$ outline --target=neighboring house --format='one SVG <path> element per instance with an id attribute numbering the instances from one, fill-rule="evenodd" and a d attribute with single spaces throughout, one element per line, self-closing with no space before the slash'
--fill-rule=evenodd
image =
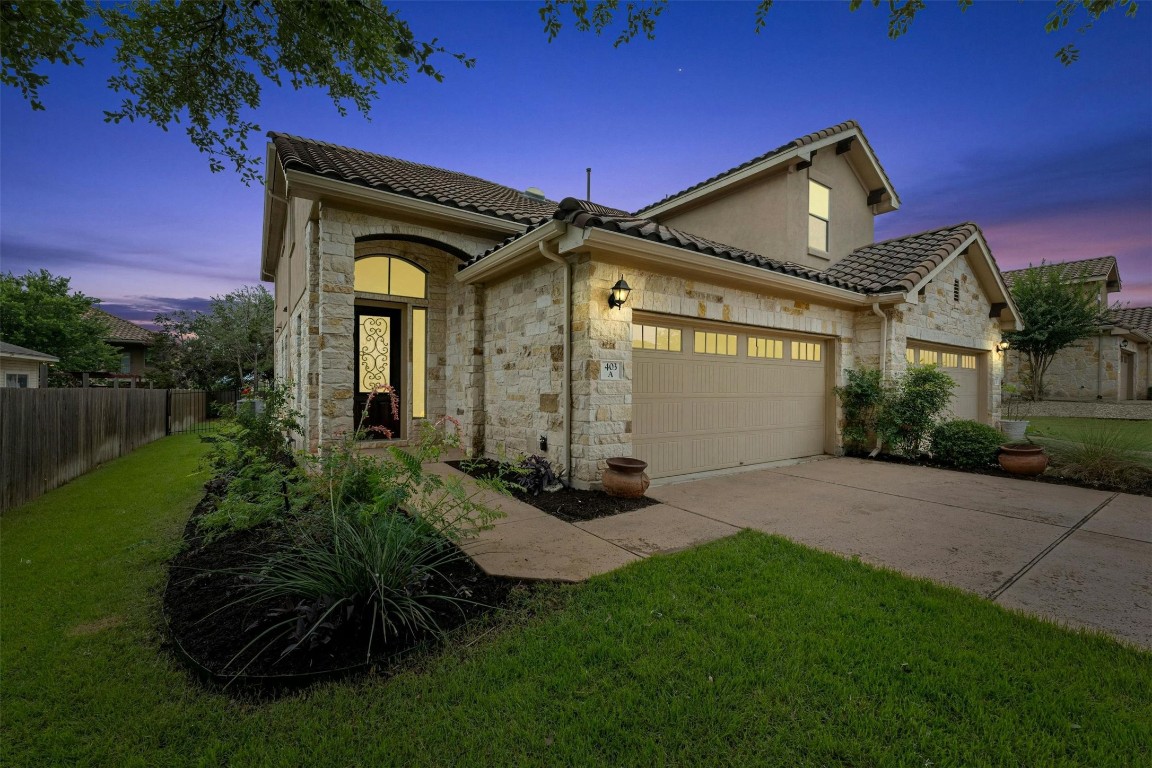
<path id="1" fill-rule="evenodd" d="M 447 415 L 459 420 L 466 448 L 489 454 L 543 453 L 568 471 L 575 487 L 595 486 L 608 456 L 634 456 L 646 460 L 654 478 L 840 452 L 839 412 L 833 390 L 848 368 L 870 366 L 898 374 L 910 361 L 941 364 L 959 383 L 953 413 L 990 423 L 998 416 L 1002 361 L 995 349 L 1003 330 L 1018 328 L 1019 317 L 979 228 L 971 222 L 875 243 L 873 217 L 895 210 L 901 201 L 857 123 L 846 122 L 796 140 L 634 213 L 571 198 L 559 202 L 467 175 L 281 133 L 269 134 L 261 278 L 276 281 L 276 375 L 291 384 L 309 451 L 352 430 L 360 417 L 404 440 L 416 435 L 420 422 Z M 382 382 L 396 388 L 400 418 L 393 419 L 385 397 L 369 398 Z M 621 279 L 632 289 L 623 307 L 609 307 L 610 292 Z"/>
<path id="2" fill-rule="evenodd" d="M 140 378 L 145 375 L 147 350 L 155 344 L 155 337 L 154 333 L 131 322 L 110 314 L 94 306 L 88 314 L 98 318 L 107 325 L 108 331 L 104 340 L 120 352 L 119 368 L 111 373 Z"/>
<path id="3" fill-rule="evenodd" d="M 6 342 L 0 342 L 0 386 L 18 388 L 37 388 L 46 383 L 47 365 L 60 361 L 57 357 Z"/>
<path id="4" fill-rule="evenodd" d="M 1057 353 L 1044 377 L 1046 398 L 1057 399 L 1114 401 L 1147 398 L 1152 376 L 1149 350 L 1152 339 L 1152 307 L 1136 307 L 1109 311 L 1109 321 L 1092 335 Z M 1063 281 L 1092 285 L 1097 292 L 1100 305 L 1105 308 L 1109 302 L 1108 295 L 1121 290 L 1121 280 L 1116 260 L 1112 255 L 1097 258 L 1041 265 L 1039 269 L 1058 270 Z M 1005 363 L 1005 381 L 1025 390 L 1026 358 L 1018 352 L 1009 351 Z M 1025 270 L 1013 270 L 1003 273 L 1008 286 Z"/>

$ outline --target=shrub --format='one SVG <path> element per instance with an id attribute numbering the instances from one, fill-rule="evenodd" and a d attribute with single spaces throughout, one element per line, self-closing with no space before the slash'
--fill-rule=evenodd
<path id="1" fill-rule="evenodd" d="M 874 369 L 846 370 L 847 384 L 834 390 L 841 401 L 845 416 L 844 435 L 845 446 L 849 451 L 862 452 L 868 449 L 875 437 L 879 437 L 881 445 L 896 453 L 911 457 L 918 456 L 928 439 L 932 429 L 948 405 L 955 383 L 947 374 L 933 366 L 911 367 L 904 375 L 884 384 L 880 372 Z"/>
<path id="2" fill-rule="evenodd" d="M 559 480 L 559 473 L 553 470 L 552 466 L 546 457 L 533 454 L 520 459 L 515 466 L 516 478 L 515 483 L 527 493 L 537 495 L 547 487 L 555 485 Z"/>
<path id="3" fill-rule="evenodd" d="M 996 453 L 1003 440 L 1003 435 L 993 427 L 971 420 L 957 420 L 940 423 L 932 430 L 931 449 L 934 458 L 946 464 L 965 469 L 983 468 L 995 462 Z"/>
<path id="4" fill-rule="evenodd" d="M 955 383 L 949 375 L 932 365 L 911 367 L 905 374 L 894 381 L 886 389 L 878 420 L 877 428 L 885 443 L 892 447 L 897 454 L 914 458 L 920 454 L 940 416 L 948 406 Z"/>
<path id="5" fill-rule="evenodd" d="M 838 387 L 834 390 L 841 402 L 844 414 L 843 438 L 846 450 L 851 453 L 863 453 L 870 450 L 875 440 L 877 422 L 884 398 L 881 373 L 878 369 L 868 369 L 858 370 L 848 369 L 846 373 L 847 383 L 842 387 Z"/>

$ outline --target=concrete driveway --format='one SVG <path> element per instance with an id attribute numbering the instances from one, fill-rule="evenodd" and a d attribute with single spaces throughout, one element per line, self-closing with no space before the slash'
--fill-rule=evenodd
<path id="1" fill-rule="evenodd" d="M 609 518 L 570 525 L 516 502 L 508 518 L 468 547 L 478 563 L 491 572 L 515 576 L 577 580 L 613 569 L 651 554 L 685 548 L 749 528 L 784 536 L 803 544 L 965 589 L 1000 603 L 1070 625 L 1095 628 L 1152 649 L 1152 499 L 1066 486 L 845 458 L 830 458 L 783 467 L 729 474 L 651 488 L 648 495 L 662 504 Z"/>

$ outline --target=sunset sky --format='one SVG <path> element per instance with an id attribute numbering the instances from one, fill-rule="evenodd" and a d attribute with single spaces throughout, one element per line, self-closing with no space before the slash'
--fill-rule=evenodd
<path id="1" fill-rule="evenodd" d="M 877 240 L 970 220 L 980 224 L 1001 268 L 1115 254 L 1125 289 L 1112 298 L 1144 306 L 1152 299 L 1152 8 L 1130 20 L 1112 12 L 1086 34 L 1043 32 L 1051 2 L 983 3 L 960 13 L 953 3 L 931 3 L 899 41 L 887 40 L 884 9 L 847 10 L 847 3 L 777 3 L 762 34 L 754 34 L 753 4 L 674 2 L 659 21 L 656 39 L 612 49 L 612 36 L 600 38 L 567 28 L 549 44 L 534 3 L 396 4 L 418 35 L 477 58 L 474 70 L 443 58 L 444 83 L 414 75 L 410 83 L 383 87 L 370 122 L 355 113 L 341 119 L 323 93 L 269 89 L 255 118 L 263 129 L 288 132 L 481 176 L 516 188 L 539 187 L 552 199 L 584 195 L 585 166 L 593 166 L 593 200 L 633 211 L 792 139 L 850 118 L 859 121 L 903 201 L 901 210 L 877 218 Z M 166 133 L 147 125 L 107 125 L 101 111 L 118 103 L 104 85 L 110 72 L 108 51 L 90 55 L 86 68 L 52 68 L 52 84 L 41 93 L 48 111 L 33 113 L 12 88 L 0 95 L 0 269 L 17 273 L 40 268 L 71 277 L 74 288 L 104 300 L 106 309 L 129 319 L 148 322 L 158 311 L 202 307 L 206 298 L 258 281 L 263 192 L 229 172 L 213 174 L 179 128 Z M 1082 48 L 1082 61 L 1064 68 L 1052 54 L 1073 39 Z"/>

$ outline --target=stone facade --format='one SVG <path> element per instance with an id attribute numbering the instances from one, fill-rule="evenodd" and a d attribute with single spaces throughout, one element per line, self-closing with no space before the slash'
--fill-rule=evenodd
<path id="1" fill-rule="evenodd" d="M 996 344 L 1001 340 L 1002 333 L 998 319 L 989 317 L 991 303 L 980 286 L 968 260 L 979 256 L 970 254 L 956 257 L 929 282 L 922 292 L 918 304 L 898 304 L 891 312 L 890 328 L 889 363 L 893 372 L 898 373 L 906 369 L 905 350 L 909 343 L 919 342 L 976 351 L 977 363 L 984 386 L 982 409 L 990 421 L 999 418 L 1001 385 L 1004 374 L 1003 354 L 995 351 Z"/>
<path id="2" fill-rule="evenodd" d="M 1045 374 L 1044 385 L 1044 397 L 1059 400 L 1102 401 L 1118 401 L 1124 393 L 1120 381 L 1122 368 L 1121 355 L 1127 355 L 1132 369 L 1130 390 L 1125 399 L 1147 399 L 1149 383 L 1149 345 L 1108 333 L 1102 333 L 1079 341 L 1057 353 Z M 1010 350 L 1007 355 L 1007 380 L 1026 391 L 1028 384 L 1028 368 L 1026 356 L 1019 352 Z"/>
<path id="3" fill-rule="evenodd" d="M 470 322 L 456 322 L 449 333 L 449 307 L 465 320 L 466 305 L 476 305 L 476 289 L 459 284 L 453 277 L 462 261 L 435 242 L 465 253 L 480 254 L 496 243 L 492 240 L 366 214 L 322 204 L 317 217 L 305 225 L 307 290 L 279 331 L 276 347 L 278 376 L 291 384 L 297 410 L 303 412 L 300 446 L 314 451 L 354 429 L 355 313 L 356 304 L 403 307 L 409 319 L 412 307 L 427 308 L 427 417 L 434 419 L 460 409 L 469 396 L 467 389 L 448 392 L 447 381 L 465 381 L 470 387 L 478 384 L 474 375 L 482 325 L 473 308 Z M 428 270 L 427 298 L 417 299 L 355 292 L 355 258 L 372 253 L 399 256 Z M 461 415 L 467 444 L 474 444 L 483 428 L 474 408 Z M 402 433 L 407 438 L 419 427 L 411 418 L 410 406 L 403 418 Z"/>
<path id="4" fill-rule="evenodd" d="M 563 465 L 563 407 L 561 402 L 563 385 L 564 267 L 549 261 L 505 280 L 485 286 L 482 316 L 483 338 L 483 397 L 481 401 L 484 430 L 483 445 L 488 455 L 511 456 L 539 453 L 539 437 L 544 436 L 551 447 L 546 453 L 553 462 Z"/>

